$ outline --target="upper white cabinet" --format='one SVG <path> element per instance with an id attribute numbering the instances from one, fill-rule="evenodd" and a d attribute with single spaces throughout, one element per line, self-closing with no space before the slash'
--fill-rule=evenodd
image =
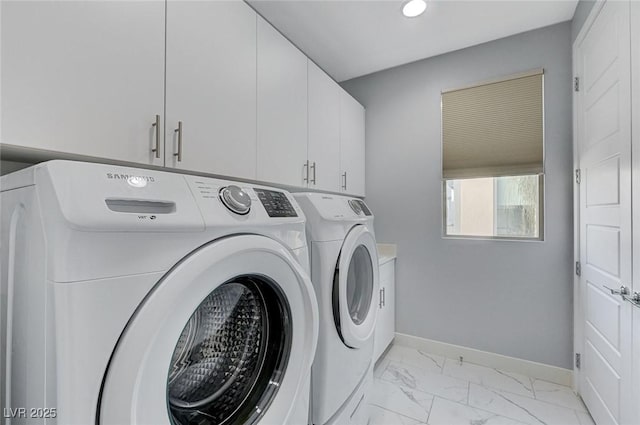
<path id="1" fill-rule="evenodd" d="M 1 3 L 1 45 L 2 57 L 1 142 L 7 144 L 149 164 L 163 165 L 164 151 L 155 128 L 163 126 L 164 93 L 165 2 L 89 2 L 13 1 Z M 160 148 L 159 159 L 151 150 Z"/>
<path id="2" fill-rule="evenodd" d="M 242 0 L 209 1 L 0 1 L 0 32 L 2 53 L 0 139 L 1 143 L 68 154 L 162 166 L 299 187 L 364 196 L 364 108 L 308 58 Z"/>
<path id="3" fill-rule="evenodd" d="M 364 196 L 365 192 L 365 108 L 346 92 L 342 90 L 340 101 L 340 148 L 341 190 L 346 193 L 358 196 Z"/>
<path id="4" fill-rule="evenodd" d="M 342 89 L 323 71 L 309 59 L 308 64 L 308 132 L 309 188 L 338 192 L 340 191 L 340 97 Z"/>
<path id="5" fill-rule="evenodd" d="M 296 186 L 306 186 L 308 175 L 307 150 L 307 58 L 283 36 L 262 18 L 258 16 L 257 31 L 257 180 Z"/>
<path id="6" fill-rule="evenodd" d="M 166 165 L 178 168 L 251 179 L 256 177 L 256 13 L 245 3 L 241 1 L 182 1 L 168 0 L 167 6 L 166 99 Z M 176 131 L 180 122 L 182 135 Z M 179 159 L 178 148 L 182 152 Z M 180 136 L 183 142 L 179 147 Z"/>

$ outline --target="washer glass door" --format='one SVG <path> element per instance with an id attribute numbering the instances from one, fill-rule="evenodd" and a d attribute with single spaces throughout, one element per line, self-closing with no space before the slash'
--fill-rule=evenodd
<path id="1" fill-rule="evenodd" d="M 377 249 L 373 235 L 365 225 L 357 225 L 346 235 L 338 260 L 338 265 L 334 276 L 333 305 L 334 319 L 343 342 L 351 348 L 359 348 L 371 338 L 374 330 L 376 314 L 374 295 L 378 289 L 378 262 Z"/>
<path id="2" fill-rule="evenodd" d="M 241 235 L 215 241 L 193 252 L 165 274 L 149 293 L 130 319 L 117 344 L 106 368 L 98 408 L 98 425 L 120 425 L 126 423 L 168 425 L 289 424 L 299 412 L 300 403 L 308 399 L 308 381 L 318 336 L 318 309 L 313 288 L 307 273 L 286 248 L 271 238 L 253 235 Z"/>
<path id="3" fill-rule="evenodd" d="M 274 398 L 285 370 L 291 343 L 290 336 L 291 332 L 290 309 L 277 285 L 265 278 L 257 276 L 238 276 L 218 287 L 200 304 L 183 329 L 172 357 L 167 386 L 167 394 L 172 423 L 178 425 L 197 423 L 216 424 L 236 423 L 251 424 L 256 422 Z"/>

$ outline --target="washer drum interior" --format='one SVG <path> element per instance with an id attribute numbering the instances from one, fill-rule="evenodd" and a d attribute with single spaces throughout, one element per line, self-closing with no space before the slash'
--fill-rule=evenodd
<path id="1" fill-rule="evenodd" d="M 258 421 L 274 398 L 284 375 L 291 345 L 291 323 L 289 306 L 277 284 L 264 277 L 254 276 L 240 276 L 219 286 L 204 299 L 190 318 L 183 330 L 175 347 L 168 376 L 167 399 L 170 417 L 174 425 L 198 424 L 207 425 L 230 424 L 252 424 Z"/>

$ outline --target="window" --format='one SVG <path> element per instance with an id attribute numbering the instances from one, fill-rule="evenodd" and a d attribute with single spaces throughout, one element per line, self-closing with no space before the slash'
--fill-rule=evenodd
<path id="1" fill-rule="evenodd" d="M 461 89 L 445 91 L 442 95 L 442 151 L 444 206 L 444 232 L 446 236 L 503 238 L 512 239 L 543 239 L 543 191 L 544 187 L 543 150 L 543 70 L 537 70 Z"/>
<path id="2" fill-rule="evenodd" d="M 446 235 L 453 236 L 497 237 L 516 238 L 540 238 L 541 212 L 541 193 L 543 186 L 542 176 L 536 175 L 526 176 L 498 177 L 467 179 L 452 179 L 446 180 L 445 190 L 446 202 Z"/>

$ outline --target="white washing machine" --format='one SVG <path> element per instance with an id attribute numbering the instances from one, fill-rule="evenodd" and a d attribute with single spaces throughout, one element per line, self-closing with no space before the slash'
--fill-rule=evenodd
<path id="1" fill-rule="evenodd" d="M 320 325 L 318 345 L 312 371 L 312 424 L 317 425 L 333 424 L 340 425 L 348 424 L 359 425 L 367 424 L 369 419 L 368 399 L 373 380 L 373 340 L 377 309 L 375 303 L 379 287 L 377 250 L 373 227 L 373 216 L 363 201 L 355 198 L 317 193 L 302 193 L 293 195 L 304 211 L 307 218 L 307 234 L 310 239 L 311 261 L 311 278 L 315 289 L 320 311 Z"/>
<path id="2" fill-rule="evenodd" d="M 4 423 L 181 425 L 186 424 L 300 424 L 308 421 L 310 371 L 318 335 L 318 308 L 309 274 L 304 214 L 289 192 L 264 187 L 157 171 L 65 161 L 52 161 L 5 176 L 0 180 L 2 209 L 2 346 L 0 388 Z"/>

